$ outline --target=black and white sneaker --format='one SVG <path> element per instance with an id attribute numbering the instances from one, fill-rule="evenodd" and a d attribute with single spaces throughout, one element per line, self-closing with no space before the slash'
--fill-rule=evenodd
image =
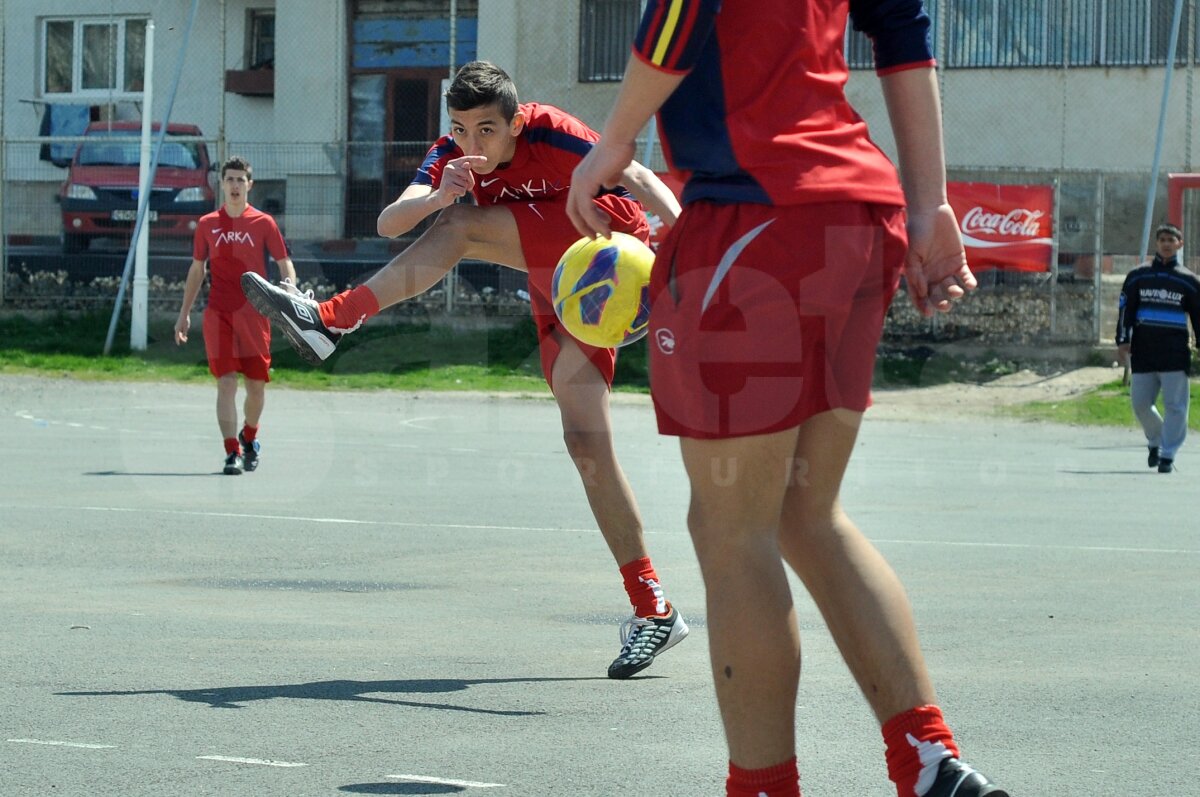
<path id="1" fill-rule="evenodd" d="M 614 679 L 627 679 L 649 666 L 657 655 L 667 650 L 685 638 L 689 630 L 680 613 L 672 606 L 670 613 L 663 617 L 652 616 L 644 618 L 635 616 L 624 622 L 620 629 L 622 648 L 619 655 L 609 666 L 607 676 Z"/>
<path id="2" fill-rule="evenodd" d="M 318 304 L 310 291 L 302 292 L 289 282 L 283 282 L 284 288 L 275 286 L 254 272 L 245 272 L 241 278 L 242 290 L 249 302 L 261 313 L 276 323 L 284 332 L 290 343 L 303 359 L 314 365 L 319 365 L 334 352 L 341 335 L 327 328 L 319 317 Z"/>
<path id="3" fill-rule="evenodd" d="M 981 774 L 955 757 L 948 757 L 941 760 L 936 779 L 928 791 L 924 792 L 924 797 L 1008 797 L 1008 792 L 998 787 Z"/>
<path id="4" fill-rule="evenodd" d="M 259 462 L 260 442 L 256 439 L 248 443 L 244 438 L 242 432 L 239 432 L 238 437 L 239 442 L 242 448 L 243 469 L 247 472 L 253 472 L 258 466 Z"/>
<path id="5" fill-rule="evenodd" d="M 227 454 L 223 468 L 223 474 L 228 475 L 238 475 L 242 474 L 244 465 L 242 457 L 238 452 Z"/>

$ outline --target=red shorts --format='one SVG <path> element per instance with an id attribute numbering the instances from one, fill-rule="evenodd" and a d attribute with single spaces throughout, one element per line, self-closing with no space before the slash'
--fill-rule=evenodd
<path id="1" fill-rule="evenodd" d="M 228 312 L 206 308 L 203 315 L 203 335 L 210 372 L 218 378 L 230 373 L 239 372 L 248 378 L 265 382 L 269 382 L 270 354 L 270 322 L 247 303 L 236 311 Z"/>
<path id="2" fill-rule="evenodd" d="M 551 284 L 554 271 L 561 255 L 581 237 L 566 214 L 566 193 L 559 200 L 506 204 L 516 221 L 523 253 L 528 270 L 531 311 L 537 328 L 541 361 L 544 377 L 553 390 L 552 369 L 560 348 L 552 336 L 553 329 L 562 328 L 553 308 Z M 649 225 L 639 203 L 609 194 L 594 201 L 612 218 L 611 226 L 614 231 L 626 232 L 649 242 Z M 601 373 L 607 384 L 612 386 L 617 350 L 598 348 L 576 341 L 578 346 Z"/>
<path id="3" fill-rule="evenodd" d="M 795 427 L 814 415 L 837 407 L 861 411 L 869 407 L 876 348 L 886 313 L 897 286 L 907 245 L 902 208 L 853 202 L 781 206 L 700 202 L 688 206 L 658 253 L 652 277 L 649 334 L 651 388 L 661 434 L 707 439 L 765 434 Z"/>

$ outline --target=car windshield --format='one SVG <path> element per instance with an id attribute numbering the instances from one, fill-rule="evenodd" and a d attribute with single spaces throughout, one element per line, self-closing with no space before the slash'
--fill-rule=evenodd
<path id="1" fill-rule="evenodd" d="M 138 166 L 140 161 L 140 131 L 101 130 L 92 133 L 88 136 L 97 140 L 84 142 L 81 146 L 77 162 L 81 165 L 91 165 Z M 189 169 L 198 169 L 203 161 L 200 150 L 201 142 L 170 141 L 172 134 L 168 132 L 168 138 L 164 140 L 159 158 L 159 166 Z M 157 131 L 152 140 L 152 145 L 157 139 Z"/>

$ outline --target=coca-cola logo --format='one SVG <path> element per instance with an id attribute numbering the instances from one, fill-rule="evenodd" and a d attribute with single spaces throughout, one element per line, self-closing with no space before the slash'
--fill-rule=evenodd
<path id="1" fill-rule="evenodd" d="M 963 234 L 979 234 L 1032 237 L 1038 237 L 1041 233 L 1041 220 L 1045 213 L 1024 208 L 1017 208 L 1005 213 L 998 213 L 987 210 L 980 206 L 974 206 L 962 218 L 961 226 Z"/>

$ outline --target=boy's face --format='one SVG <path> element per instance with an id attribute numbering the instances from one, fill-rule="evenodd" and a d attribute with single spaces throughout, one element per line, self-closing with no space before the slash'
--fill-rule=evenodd
<path id="1" fill-rule="evenodd" d="M 225 204 L 237 206 L 247 202 L 249 192 L 253 182 L 246 171 L 232 168 L 224 171 L 222 176 L 221 185 Z"/>
<path id="2" fill-rule="evenodd" d="M 1157 252 L 1164 260 L 1168 260 L 1176 255 L 1178 251 L 1182 248 L 1183 243 L 1182 239 L 1169 232 L 1163 232 L 1158 235 L 1156 239 L 1156 248 Z"/>
<path id="3" fill-rule="evenodd" d="M 487 175 L 503 164 L 510 162 L 515 152 L 517 139 L 523 129 L 525 120 L 520 110 L 515 114 L 511 122 L 505 120 L 498 103 L 465 110 L 449 109 L 450 133 L 466 155 L 484 155 L 488 163 L 475 166 L 472 171 Z"/>

